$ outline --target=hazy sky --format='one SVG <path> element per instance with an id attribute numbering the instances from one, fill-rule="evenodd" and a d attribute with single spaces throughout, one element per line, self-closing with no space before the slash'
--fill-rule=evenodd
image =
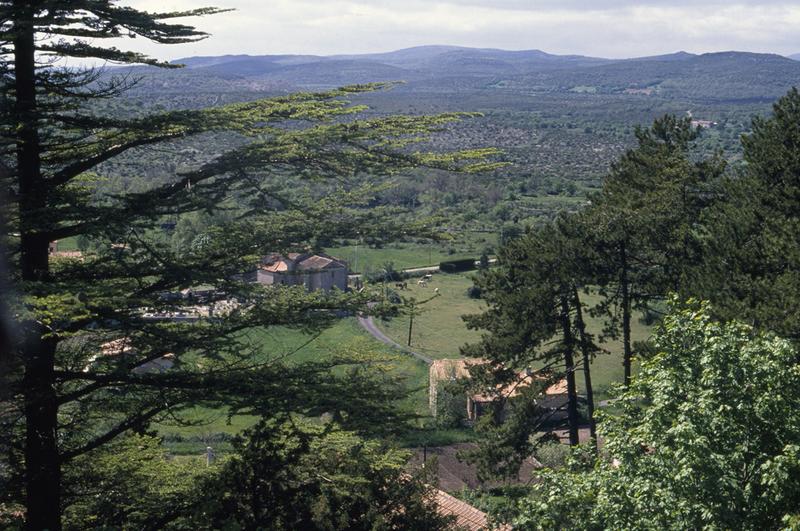
<path id="1" fill-rule="evenodd" d="M 325 54 L 377 52 L 427 44 L 443 44 L 511 49 L 537 49 L 560 54 L 577 54 L 615 58 L 650 55 L 684 50 L 692 52 L 735 50 L 788 54 L 800 52 L 800 1 L 770 0 L 643 0 L 401 0 L 211 0 L 207 3 L 188 0 L 126 0 L 124 4 L 147 10 L 180 10 L 207 5 L 235 8 L 234 12 L 194 20 L 194 24 L 214 36 L 199 43 L 168 47 L 147 45 L 139 40 L 119 44 L 169 59 L 192 55 L 305 53 Z"/>

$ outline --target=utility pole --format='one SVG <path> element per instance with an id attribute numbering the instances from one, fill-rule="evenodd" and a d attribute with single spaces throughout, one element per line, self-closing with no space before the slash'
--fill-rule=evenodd
<path id="1" fill-rule="evenodd" d="M 412 332 L 413 322 L 414 313 L 410 313 L 412 314 L 409 314 L 409 322 L 408 335 L 407 346 L 410 347 L 411 345 Z"/>
<path id="2" fill-rule="evenodd" d="M 355 258 L 354 263 L 355 261 L 354 268 L 354 272 L 358 274 L 359 273 L 358 264 L 358 245 L 359 241 L 358 236 L 355 241 Z"/>
<path id="3" fill-rule="evenodd" d="M 408 307 L 409 322 L 407 344 L 408 347 L 411 347 L 411 342 L 414 318 L 416 314 L 422 311 L 418 310 L 418 306 L 425 304 L 429 302 L 434 299 L 440 295 L 437 290 L 433 296 L 421 302 L 417 302 L 415 298 L 410 298 L 403 301 Z"/>

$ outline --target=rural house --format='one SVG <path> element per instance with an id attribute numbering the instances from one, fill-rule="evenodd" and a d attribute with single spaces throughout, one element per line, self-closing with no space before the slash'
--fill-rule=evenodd
<path id="1" fill-rule="evenodd" d="M 291 253 L 287 255 L 273 254 L 263 257 L 255 273 L 255 281 L 267 285 L 284 285 L 288 286 L 303 285 L 309 291 L 321 290 L 326 291 L 336 288 L 346 291 L 349 271 L 347 263 L 334 257 L 321 253 L 314 254 L 306 253 Z"/>
<path id="2" fill-rule="evenodd" d="M 437 396 L 442 384 L 471 378 L 469 367 L 486 363 L 483 359 L 444 359 L 434 360 L 429 369 L 429 403 L 432 415 L 437 416 Z M 552 410 L 554 414 L 563 409 L 567 399 L 567 392 L 566 381 L 562 380 L 548 387 L 540 404 L 543 408 Z M 494 398 L 494 394 L 468 394 L 466 398 L 466 419 L 474 422 L 488 407 Z M 529 371 L 519 373 L 519 382 L 506 389 L 497 390 L 508 397 L 514 397 L 520 389 L 531 384 L 536 379 L 543 379 L 543 377 Z"/>

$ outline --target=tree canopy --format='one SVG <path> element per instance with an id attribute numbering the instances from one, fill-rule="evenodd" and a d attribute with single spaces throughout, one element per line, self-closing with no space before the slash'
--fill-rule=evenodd
<path id="1" fill-rule="evenodd" d="M 655 356 L 645 361 L 629 389 L 620 394 L 615 414 L 603 414 L 599 429 L 604 442 L 602 454 L 595 462 L 573 462 L 571 469 L 546 473 L 528 498 L 520 503 L 520 515 L 516 523 L 522 529 L 679 529 L 694 528 L 779 529 L 788 523 L 800 503 L 800 419 L 798 415 L 800 374 L 796 347 L 786 340 L 756 332 L 744 323 L 719 323 L 712 318 L 709 306 L 692 303 L 684 307 L 675 307 L 662 324 L 654 340 Z"/>
<path id="2" fill-rule="evenodd" d="M 183 407 L 200 405 L 265 416 L 292 413 L 308 416 L 328 414 L 343 428 L 371 431 L 401 425 L 404 415 L 391 405 L 402 393 L 397 386 L 357 356 L 345 355 L 297 366 L 283 362 L 280 351 L 267 355 L 239 340 L 243 331 L 257 327 L 284 326 L 313 332 L 332 322 L 339 312 L 366 310 L 370 294 L 306 293 L 303 288 L 268 289 L 245 280 L 265 253 L 303 250 L 317 235 L 373 235 L 379 239 L 417 229 L 362 207 L 374 191 L 347 184 L 357 176 L 378 176 L 422 165 L 467 170 L 493 167 L 483 161 L 492 149 L 456 153 L 426 152 L 412 147 L 440 128 L 467 115 L 361 117 L 364 106 L 350 104 L 347 99 L 387 85 L 352 86 L 320 93 L 302 93 L 205 109 L 122 115 L 105 113 L 95 102 L 121 95 L 136 79 L 101 68 L 64 65 L 63 58 L 174 68 L 140 54 L 102 45 L 105 38 L 140 37 L 162 44 L 192 42 L 207 35 L 174 19 L 218 13 L 216 8 L 153 14 L 110 1 L 52 1 L 0 1 L 0 58 L 3 88 L 2 131 L 3 188 L 11 193 L 2 245 L 16 297 L 4 301 L 13 320 L 11 348 L 2 351 L 10 392 L 1 398 L 9 461 L 23 465 L 13 468 L 3 498 L 23 503 L 29 529 L 61 529 L 63 467 L 132 431 L 145 432 L 150 423 L 166 416 L 179 419 Z M 236 146 L 177 174 L 167 182 L 152 182 L 126 193 L 99 193 L 94 183 L 105 162 L 144 147 L 183 138 L 220 133 L 237 137 Z M 187 213 L 220 211 L 231 215 L 184 246 L 171 246 L 159 229 L 163 223 Z M 290 178 L 338 184 L 326 199 L 280 195 L 274 185 Z M 94 243 L 80 258 L 50 255 L 50 242 L 78 235 Z M 179 319 L 193 293 L 204 292 L 200 319 Z M 169 370 L 152 370 L 153 364 L 169 360 Z"/>

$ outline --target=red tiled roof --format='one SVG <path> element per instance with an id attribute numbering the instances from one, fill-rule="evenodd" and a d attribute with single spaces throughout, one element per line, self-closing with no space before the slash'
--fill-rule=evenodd
<path id="1" fill-rule="evenodd" d="M 437 489 L 435 492 L 435 502 L 439 513 L 446 516 L 455 516 L 458 528 L 470 531 L 479 531 L 491 529 L 488 524 L 488 518 L 486 514 L 476 508 L 461 500 L 450 495 L 443 491 Z M 506 531 L 510 531 L 511 527 L 506 524 L 495 529 Z"/>
<path id="2" fill-rule="evenodd" d="M 268 272 L 279 273 L 296 270 L 312 271 L 325 269 L 340 268 L 345 268 L 346 264 L 342 261 L 334 257 L 323 254 L 308 255 L 297 253 L 289 253 L 285 256 L 274 254 L 268 255 L 262 259 L 260 268 Z"/>
<path id="3" fill-rule="evenodd" d="M 315 255 L 298 262 L 298 269 L 305 270 L 319 270 L 324 269 L 333 264 L 334 266 L 336 265 L 333 260 L 322 256 Z"/>
<path id="4" fill-rule="evenodd" d="M 263 270 L 271 272 L 277 272 L 288 271 L 288 265 L 284 260 L 280 260 L 270 264 L 262 266 Z"/>

